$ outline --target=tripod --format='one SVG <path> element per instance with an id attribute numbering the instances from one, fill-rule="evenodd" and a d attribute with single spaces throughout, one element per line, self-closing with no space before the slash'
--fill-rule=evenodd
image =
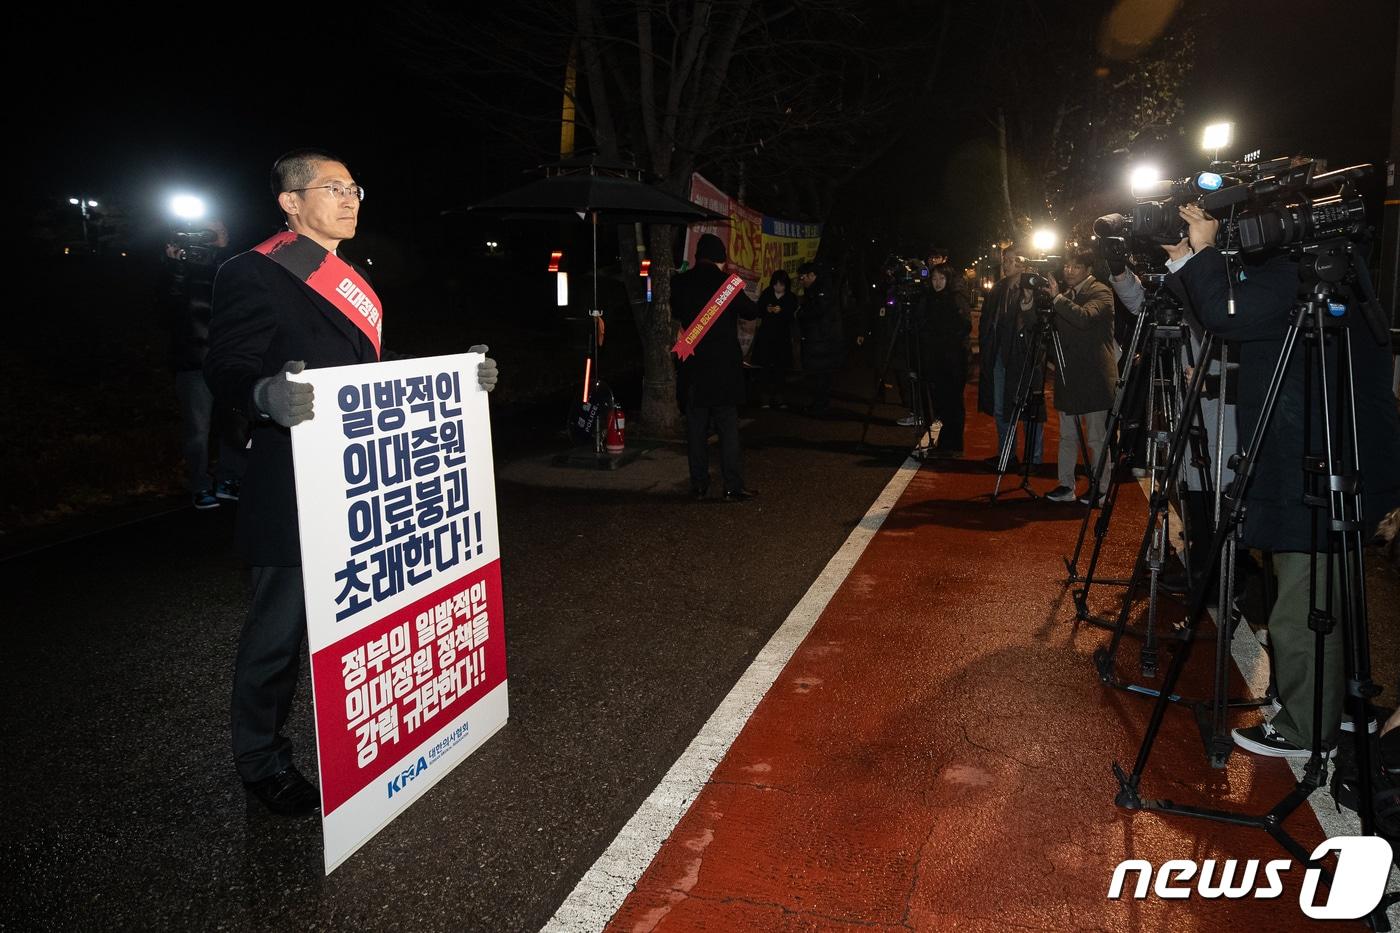
<path id="1" fill-rule="evenodd" d="M 1148 317 L 1147 313 L 1136 314 L 1135 324 L 1124 359 L 1127 365 L 1120 367 L 1113 401 L 1106 419 L 1104 440 L 1091 473 L 1090 500 L 1080 527 L 1072 556 L 1065 559 L 1067 573 L 1066 586 L 1093 580 L 1093 565 L 1082 578 L 1078 573 L 1078 562 L 1082 552 L 1091 518 L 1101 498 L 1107 498 L 1107 492 L 1100 496 L 1099 481 L 1105 469 L 1110 469 L 1110 490 L 1116 494 L 1116 474 L 1122 451 L 1132 449 L 1136 442 L 1127 443 L 1126 434 L 1119 431 L 1124 406 L 1138 400 L 1143 367 L 1138 353 Z M 1095 524 L 1096 544 L 1094 553 L 1095 559 L 1101 547 L 1099 543 L 1106 534 L 1112 509 L 1100 512 L 1100 521 Z M 1128 580 L 1099 580 L 1095 582 L 1125 585 Z M 1078 618 L 1082 621 L 1087 619 L 1087 613 L 1080 606 Z M 1076 591 L 1076 604 L 1080 602 Z"/>
<path id="2" fill-rule="evenodd" d="M 1375 301 L 1363 263 L 1357 261 L 1354 244 L 1342 239 L 1321 244 L 1318 251 L 1329 259 L 1345 256 L 1343 262 L 1318 262 L 1304 267 L 1310 291 L 1292 308 L 1281 351 L 1265 394 L 1261 412 L 1244 453 L 1237 459 L 1236 478 L 1225 495 L 1210 546 L 1209 559 L 1218 559 L 1243 517 L 1248 488 L 1301 337 L 1307 346 L 1303 368 L 1303 470 L 1307 493 L 1302 501 L 1313 510 L 1308 627 L 1314 632 L 1311 754 L 1300 782 L 1266 814 L 1256 815 L 1176 804 L 1168 799 L 1146 799 L 1141 796 L 1141 781 L 1173 691 L 1184 669 L 1206 599 L 1207 579 L 1203 575 L 1192 585 L 1183 642 L 1173 657 L 1131 773 L 1114 763 L 1119 790 L 1114 802 L 1125 808 L 1154 810 L 1262 829 L 1298 860 L 1318 869 L 1330 888 L 1334 872 L 1312 861 L 1308 852 L 1283 827 L 1284 821 L 1326 782 L 1327 769 L 1322 718 L 1326 637 L 1340 623 L 1345 665 L 1346 698 L 1358 728 L 1354 734 L 1358 767 L 1358 810 L 1363 835 L 1375 834 L 1370 742 L 1365 725 L 1369 718 L 1369 700 L 1380 692 L 1371 678 L 1364 575 L 1362 507 L 1350 328 L 1336 312 L 1346 306 L 1330 300 L 1335 286 L 1351 270 L 1370 312 Z M 1374 930 L 1389 930 L 1383 901 L 1366 917 Z M 1321 424 L 1321 450 L 1314 448 L 1314 422 Z M 1326 564 L 1320 588 L 1317 564 L 1320 551 Z M 1336 358 L 1329 368 L 1328 349 Z"/>
<path id="3" fill-rule="evenodd" d="M 1141 659 L 1144 676 L 1156 676 L 1156 622 L 1157 594 L 1163 589 L 1161 578 L 1171 534 L 1170 490 L 1181 490 L 1181 454 L 1170 449 L 1178 434 L 1191 446 L 1191 464 L 1197 473 L 1197 489 L 1207 495 L 1213 487 L 1203 416 L 1198 399 L 1187 391 L 1184 368 L 1198 369 L 1188 327 L 1183 320 L 1180 307 L 1159 295 L 1153 298 L 1146 351 L 1132 363 L 1132 373 L 1122 395 L 1129 405 L 1145 397 L 1145 410 L 1126 420 L 1116 452 L 1135 446 L 1138 434 L 1146 433 L 1150 512 L 1147 530 L 1130 580 L 1113 582 L 1128 585 L 1118 623 L 1123 626 L 1143 577 L 1140 568 L 1146 561 L 1149 605 Z M 1101 624 L 1088 611 L 1088 595 L 1093 584 L 1110 582 L 1094 577 L 1115 510 L 1121 485 L 1117 470 L 1113 470 L 1095 530 L 1095 539 L 1083 585 L 1074 592 L 1077 619 Z M 1093 513 L 1092 502 L 1081 524 L 1080 546 Z M 1094 473 L 1107 468 L 1107 443 Z M 1067 563 L 1072 583 L 1079 550 Z M 1190 570 L 1189 551 L 1183 561 Z M 1096 478 L 1091 497 L 1098 489 Z"/>
<path id="4" fill-rule="evenodd" d="M 996 482 L 989 501 L 995 504 L 1000 494 L 1001 483 L 1006 475 L 1020 422 L 1025 421 L 1024 441 L 1020 483 L 1016 488 L 1025 491 L 1032 500 L 1041 496 L 1030 488 L 1029 479 L 1035 448 L 1045 416 L 1045 367 L 1049 353 L 1053 349 L 1062 381 L 1068 381 L 1062 344 L 1055 322 L 1055 314 L 1052 309 L 1038 307 L 1035 325 L 1029 339 L 1029 350 L 1023 358 L 1018 378 L 1015 399 L 1008 422 L 1010 426 L 999 450 Z M 1082 424 L 1076 419 L 1081 453 L 1085 463 L 1089 462 Z"/>
<path id="5" fill-rule="evenodd" d="M 874 387 L 868 402 L 858 446 L 864 446 L 870 426 L 876 401 L 882 399 L 886 380 L 894 368 L 895 360 L 903 335 L 904 371 L 909 381 L 909 404 L 921 433 L 913 456 L 925 457 L 932 442 L 931 434 L 934 409 L 931 381 L 925 378 L 923 363 L 921 325 L 915 318 L 913 307 L 918 299 L 917 293 L 901 287 L 895 293 L 895 318 Z"/>

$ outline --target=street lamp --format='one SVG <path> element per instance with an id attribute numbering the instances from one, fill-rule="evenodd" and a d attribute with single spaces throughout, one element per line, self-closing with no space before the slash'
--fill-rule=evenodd
<path id="1" fill-rule="evenodd" d="M 89 239 L 88 222 L 90 217 L 89 208 L 95 208 L 99 206 L 96 200 L 84 198 L 75 198 L 71 197 L 68 199 L 70 204 L 78 207 L 81 215 L 83 235 L 85 247 L 90 247 Z"/>

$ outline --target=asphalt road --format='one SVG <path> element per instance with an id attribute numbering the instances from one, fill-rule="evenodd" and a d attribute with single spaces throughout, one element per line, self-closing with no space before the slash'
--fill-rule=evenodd
<path id="1" fill-rule="evenodd" d="M 545 488 L 501 482 L 498 489 L 511 715 L 506 727 L 331 876 L 323 878 L 318 821 L 281 821 L 249 803 L 231 767 L 227 710 L 234 651 L 246 604 L 246 577 L 231 551 L 233 509 L 204 513 L 184 509 L 0 564 L 8 639 L 0 663 L 5 700 L 4 757 L 9 797 L 0 817 L 0 926 L 9 929 L 294 929 L 535 930 L 544 922 L 676 758 L 885 485 L 914 439 L 912 429 L 879 428 L 871 438 L 889 449 L 856 451 L 860 406 L 850 400 L 845 416 L 819 422 L 786 412 L 762 412 L 744 432 L 749 483 L 763 494 L 750 504 L 691 503 L 681 464 L 673 483 L 642 492 Z M 289 730 L 304 772 L 315 773 L 308 680 L 304 671 Z M 498 460 L 528 452 L 517 440 L 501 445 L 511 426 L 498 424 Z M 534 435 L 535 450 L 555 443 Z"/>

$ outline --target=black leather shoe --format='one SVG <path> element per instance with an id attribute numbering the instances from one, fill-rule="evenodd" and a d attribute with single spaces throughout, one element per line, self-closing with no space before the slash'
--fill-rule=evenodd
<path id="1" fill-rule="evenodd" d="M 758 494 L 756 490 L 742 489 L 737 490 L 727 491 L 723 497 L 725 502 L 743 502 L 755 498 Z"/>
<path id="2" fill-rule="evenodd" d="M 247 791 L 257 798 L 272 812 L 284 816 L 302 816 L 320 813 L 320 800 L 318 790 L 293 765 L 265 779 L 243 783 Z"/>

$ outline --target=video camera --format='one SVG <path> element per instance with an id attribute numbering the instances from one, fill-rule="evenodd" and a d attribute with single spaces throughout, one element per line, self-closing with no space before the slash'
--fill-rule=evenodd
<path id="1" fill-rule="evenodd" d="M 218 240 L 218 235 L 215 231 L 206 229 L 196 230 L 176 230 L 170 243 L 173 249 L 170 255 L 179 262 L 195 265 L 212 265 L 215 259 L 216 248 L 213 244 Z"/>
<path id="2" fill-rule="evenodd" d="M 891 285 L 897 289 L 918 290 L 928 284 L 929 268 L 923 261 L 892 255 L 885 260 L 884 273 Z"/>
<path id="3" fill-rule="evenodd" d="M 1320 241 L 1341 237 L 1355 240 L 1365 237 L 1367 230 L 1364 200 L 1355 192 L 1355 183 L 1370 175 L 1374 167 L 1367 163 L 1327 172 L 1325 159 L 1281 159 L 1259 165 L 1276 166 L 1238 184 L 1225 186 L 1200 197 L 1200 207 L 1216 218 L 1232 217 L 1240 250 L 1249 254 L 1276 248 L 1304 248 Z"/>
<path id="4" fill-rule="evenodd" d="M 1044 315 L 1053 314 L 1053 298 L 1048 291 L 1049 281 L 1045 276 L 1035 272 L 1022 272 L 1017 284 L 1019 288 L 1031 290 L 1034 297 L 1034 306 L 1038 313 Z"/>
<path id="5" fill-rule="evenodd" d="M 1164 180 L 1134 190 L 1139 200 L 1128 212 L 1105 215 L 1094 221 L 1094 234 L 1102 240 L 1127 240 L 1160 245 L 1176 243 L 1186 236 L 1187 228 L 1177 213 L 1181 206 L 1194 202 L 1221 222 L 1216 245 L 1223 250 L 1255 253 L 1276 248 L 1300 248 L 1336 237 L 1361 238 L 1367 231 L 1363 198 L 1355 193 L 1354 183 L 1368 176 L 1374 167 L 1364 164 L 1326 172 L 1326 160 L 1298 157 L 1286 157 L 1263 161 L 1213 163 L 1211 169 L 1180 180 Z"/>
<path id="6" fill-rule="evenodd" d="M 1186 234 L 1186 225 L 1177 212 L 1181 206 L 1200 200 L 1205 194 L 1221 189 L 1225 184 L 1225 176 L 1215 172 L 1202 172 L 1181 180 L 1162 180 L 1142 188 L 1135 188 L 1134 195 L 1141 199 L 1126 213 L 1109 214 L 1098 218 L 1094 224 L 1094 234 L 1103 239 L 1134 239 L 1160 245 L 1177 244 Z"/>

